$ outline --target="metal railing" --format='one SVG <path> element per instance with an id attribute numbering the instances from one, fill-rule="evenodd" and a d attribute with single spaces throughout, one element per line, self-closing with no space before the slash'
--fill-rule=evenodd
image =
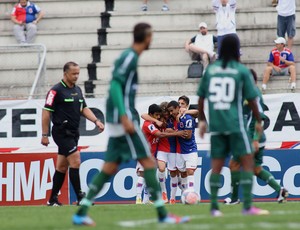
<path id="1" fill-rule="evenodd" d="M 3 97 L 13 98 L 20 97 L 30 99 L 37 98 L 45 93 L 46 81 L 46 58 L 47 50 L 45 45 L 41 44 L 16 44 L 14 45 L 0 45 L 0 75 L 2 75 L 0 79 L 0 83 L 2 86 L 0 94 Z"/>

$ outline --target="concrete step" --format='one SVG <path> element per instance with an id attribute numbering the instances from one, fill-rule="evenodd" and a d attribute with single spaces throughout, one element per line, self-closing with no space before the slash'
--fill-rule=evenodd
<path id="1" fill-rule="evenodd" d="M 30 66 L 20 66 L 17 68 L 1 68 L 0 71 L 1 78 L 0 79 L 0 85 L 31 85 L 34 81 L 37 69 Z M 50 86 L 57 83 L 59 80 L 63 78 L 63 73 L 62 66 L 47 66 L 45 74 L 45 84 Z M 88 74 L 87 67 L 85 66 L 80 66 L 80 76 L 78 80 L 78 83 L 83 84 L 84 81 L 88 80 Z"/>
<path id="2" fill-rule="evenodd" d="M 98 45 L 98 39 L 97 30 L 96 30 L 74 31 L 76 30 L 66 31 L 68 30 L 62 31 L 51 31 L 39 30 L 36 38 L 35 43 L 40 43 L 45 45 L 49 49 L 64 49 L 90 47 Z M 3 32 L 0 37 L 0 44 L 18 44 L 12 32 Z"/>
<path id="3" fill-rule="evenodd" d="M 0 85 L 0 99 L 23 99 L 27 99 L 30 94 L 31 86 L 31 84 L 24 84 L 14 85 L 9 84 L 5 85 Z M 43 91 L 41 93 L 34 95 L 33 99 L 45 99 L 46 95 L 46 94 L 50 88 L 50 86 L 45 86 Z M 78 84 L 81 88 L 83 92 L 84 93 L 85 93 L 84 89 L 83 84 Z"/>
<path id="4" fill-rule="evenodd" d="M 138 71 L 139 73 L 139 77 L 143 82 L 143 80 L 157 82 L 171 81 L 175 79 L 177 80 L 184 79 L 187 77 L 187 70 L 190 63 L 177 63 L 171 62 L 173 63 L 153 64 L 143 64 L 139 65 Z M 101 80 L 108 81 L 111 79 L 111 65 L 107 65 L 99 63 L 97 65 L 97 79 Z"/>
<path id="5" fill-rule="evenodd" d="M 195 94 L 198 87 L 198 85 L 199 79 L 184 79 L 184 85 L 182 80 L 165 81 L 163 82 L 156 81 L 158 82 L 152 81 L 143 81 L 141 78 L 140 81 L 138 88 L 137 95 L 140 96 L 170 96 L 184 94 L 190 95 Z M 102 97 L 107 95 L 109 83 L 101 80 L 97 80 L 99 81 L 94 81 L 95 86 L 94 92 L 96 97 Z"/>
<path id="6" fill-rule="evenodd" d="M 72 30 L 76 31 L 85 29 L 86 30 L 90 30 L 94 29 L 95 30 L 101 27 L 101 24 L 100 13 L 87 13 L 85 14 L 69 14 L 61 15 L 57 14 L 45 15 L 44 19 L 39 22 L 38 26 L 38 30 L 53 30 L 57 31 Z M 11 31 L 13 28 L 13 24 L 10 20 L 8 16 L 0 16 L 0 28 L 5 31 Z"/>
<path id="7" fill-rule="evenodd" d="M 185 41 L 193 37 L 198 33 L 197 29 L 198 25 L 193 26 L 195 27 L 188 26 L 190 27 L 175 28 L 175 27 L 167 29 L 154 29 L 152 45 L 160 45 L 164 44 L 167 45 L 171 44 L 184 45 Z M 273 41 L 277 37 L 276 32 L 277 28 L 276 25 L 250 25 L 248 26 L 238 26 L 237 33 L 240 39 L 243 43 L 266 42 Z M 125 42 L 132 41 L 132 34 L 131 29 L 118 29 L 108 28 L 107 31 L 107 45 L 117 45 L 124 44 L 124 40 Z M 216 30 L 212 28 L 208 31 L 216 36 L 217 34 Z M 298 35 L 296 34 L 295 40 L 297 40 Z M 120 40 L 120 37 L 125 38 Z"/>
<path id="8" fill-rule="evenodd" d="M 195 12 L 189 11 L 181 11 L 159 12 L 136 12 L 130 13 L 116 12 L 112 12 L 112 16 L 110 19 L 110 24 L 111 28 L 127 28 L 132 29 L 133 25 L 141 21 L 150 23 L 154 29 L 158 28 L 162 29 L 162 28 L 189 27 L 193 25 L 197 26 L 201 20 L 207 22 L 209 28 L 214 28 L 215 20 L 215 15 L 213 12 L 205 10 Z M 277 11 L 273 8 L 262 8 L 258 9 L 237 10 L 236 17 L 237 26 L 250 25 L 260 25 L 271 24 L 276 25 L 277 21 Z M 299 9 L 296 13 L 296 17 L 300 17 L 300 12 Z"/>
<path id="9" fill-rule="evenodd" d="M 211 9 L 211 0 L 200 1 L 198 0 L 171 0 L 169 3 L 170 10 L 191 9 L 197 10 L 202 9 Z M 140 11 L 140 6 L 141 8 L 142 1 L 138 0 L 116 0 L 115 3 L 115 11 L 121 12 Z M 246 8 L 252 8 L 271 7 L 271 1 L 266 0 L 244 1 L 240 1 L 242 0 L 238 1 L 237 2 L 237 7 L 242 9 Z M 152 11 L 160 11 L 163 3 L 163 1 L 159 0 L 150 0 L 148 4 L 149 9 L 147 10 Z M 296 0 L 296 4 L 300 6 L 300 1 Z"/>
<path id="10" fill-rule="evenodd" d="M 76 49 L 66 49 L 62 50 L 60 49 L 56 49 L 48 50 L 46 60 L 47 65 L 54 65 L 61 66 L 65 63 L 72 60 L 82 65 L 86 65 L 92 61 L 91 54 L 91 48 L 78 48 Z M 12 63 L 21 62 L 25 66 L 36 65 L 38 62 L 38 57 L 36 53 L 28 52 L 27 53 L 25 48 L 23 51 L 19 51 L 3 52 L 0 57 L 0 64 L 1 68 L 10 67 L 12 66 Z"/>
<path id="11" fill-rule="evenodd" d="M 79 0 L 34 0 L 33 2 L 37 5 L 47 14 L 59 14 L 64 15 L 70 12 L 73 14 L 99 13 L 105 11 L 105 6 L 104 1 L 98 0 L 87 0 L 83 1 Z M 14 5 L 15 5 L 17 1 L 11 1 L 5 0 L 0 2 L 0 15 L 10 15 Z"/>

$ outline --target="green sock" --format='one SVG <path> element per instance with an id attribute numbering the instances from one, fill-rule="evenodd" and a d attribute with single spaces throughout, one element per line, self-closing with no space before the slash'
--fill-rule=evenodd
<path id="1" fill-rule="evenodd" d="M 259 178 L 266 182 L 266 183 L 272 187 L 275 191 L 280 192 L 281 188 L 281 187 L 276 181 L 271 173 L 263 169 L 262 169 L 260 173 L 256 176 Z"/>
<path id="2" fill-rule="evenodd" d="M 231 171 L 231 188 L 232 186 L 231 200 L 234 201 L 238 200 L 238 195 L 240 179 L 240 171 Z"/>
<path id="3" fill-rule="evenodd" d="M 144 172 L 144 177 L 149 193 L 150 191 L 151 197 L 151 198 L 154 202 L 154 206 L 156 207 L 159 219 L 162 219 L 166 217 L 167 215 L 167 211 L 164 205 L 164 203 L 161 199 L 161 195 L 160 188 L 159 184 L 156 178 L 156 169 L 154 168 L 152 169 L 145 169 Z"/>
<path id="4" fill-rule="evenodd" d="M 94 198 L 99 192 L 103 187 L 106 182 L 110 179 L 110 175 L 107 174 L 103 172 L 102 172 L 94 176 L 94 177 L 91 184 L 90 183 L 89 190 L 87 196 L 87 197 L 82 200 L 82 203 L 78 211 L 77 210 L 77 214 L 81 216 L 85 216 L 87 214 L 88 210 L 88 208 L 92 205 L 92 201 Z"/>
<path id="5" fill-rule="evenodd" d="M 221 186 L 220 180 L 221 176 L 220 174 L 211 174 L 210 179 L 210 187 L 211 193 L 210 197 L 211 201 L 211 210 L 214 209 L 219 209 L 217 196 L 218 192 L 218 191 Z"/>
<path id="6" fill-rule="evenodd" d="M 244 205 L 244 209 L 248 209 L 251 207 L 252 203 L 252 192 L 253 176 L 253 172 L 247 172 L 243 171 L 241 172 L 240 173 L 240 183 L 243 189 Z"/>

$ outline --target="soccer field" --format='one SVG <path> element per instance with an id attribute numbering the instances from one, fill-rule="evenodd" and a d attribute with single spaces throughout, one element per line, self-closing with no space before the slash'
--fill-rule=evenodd
<path id="1" fill-rule="evenodd" d="M 224 217 L 212 218 L 209 214 L 209 204 L 202 204 L 191 206 L 179 204 L 175 205 L 167 205 L 168 210 L 175 214 L 182 215 L 189 215 L 192 219 L 189 223 L 178 225 L 173 225 L 157 224 L 154 208 L 150 205 L 96 205 L 91 208 L 90 215 L 97 223 L 97 227 L 92 229 L 103 229 L 107 230 L 116 229 L 169 229 L 192 229 L 207 230 L 216 229 L 220 230 L 229 229 L 273 229 L 300 229 L 300 202 L 290 202 L 283 204 L 279 204 L 275 203 L 256 203 L 257 207 L 267 209 L 272 213 L 268 216 L 241 216 L 241 205 L 231 206 L 221 205 L 221 209 L 224 213 Z M 0 207 L 0 229 L 11 230 L 19 229 L 60 230 L 91 229 L 90 227 L 81 227 L 73 226 L 71 222 L 71 217 L 77 208 L 76 206 L 51 207 L 43 206 L 24 206 L 20 207 Z"/>

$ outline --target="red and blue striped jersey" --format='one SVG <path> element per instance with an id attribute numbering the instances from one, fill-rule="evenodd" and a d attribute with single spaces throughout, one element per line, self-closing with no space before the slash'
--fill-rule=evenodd
<path id="1" fill-rule="evenodd" d="M 26 7 L 22 7 L 21 4 L 16 4 L 13 9 L 11 15 L 16 17 L 17 20 L 26 23 L 30 23 L 36 20 L 36 14 L 37 14 L 41 11 L 39 7 L 33 3 L 32 3 L 28 1 Z"/>

